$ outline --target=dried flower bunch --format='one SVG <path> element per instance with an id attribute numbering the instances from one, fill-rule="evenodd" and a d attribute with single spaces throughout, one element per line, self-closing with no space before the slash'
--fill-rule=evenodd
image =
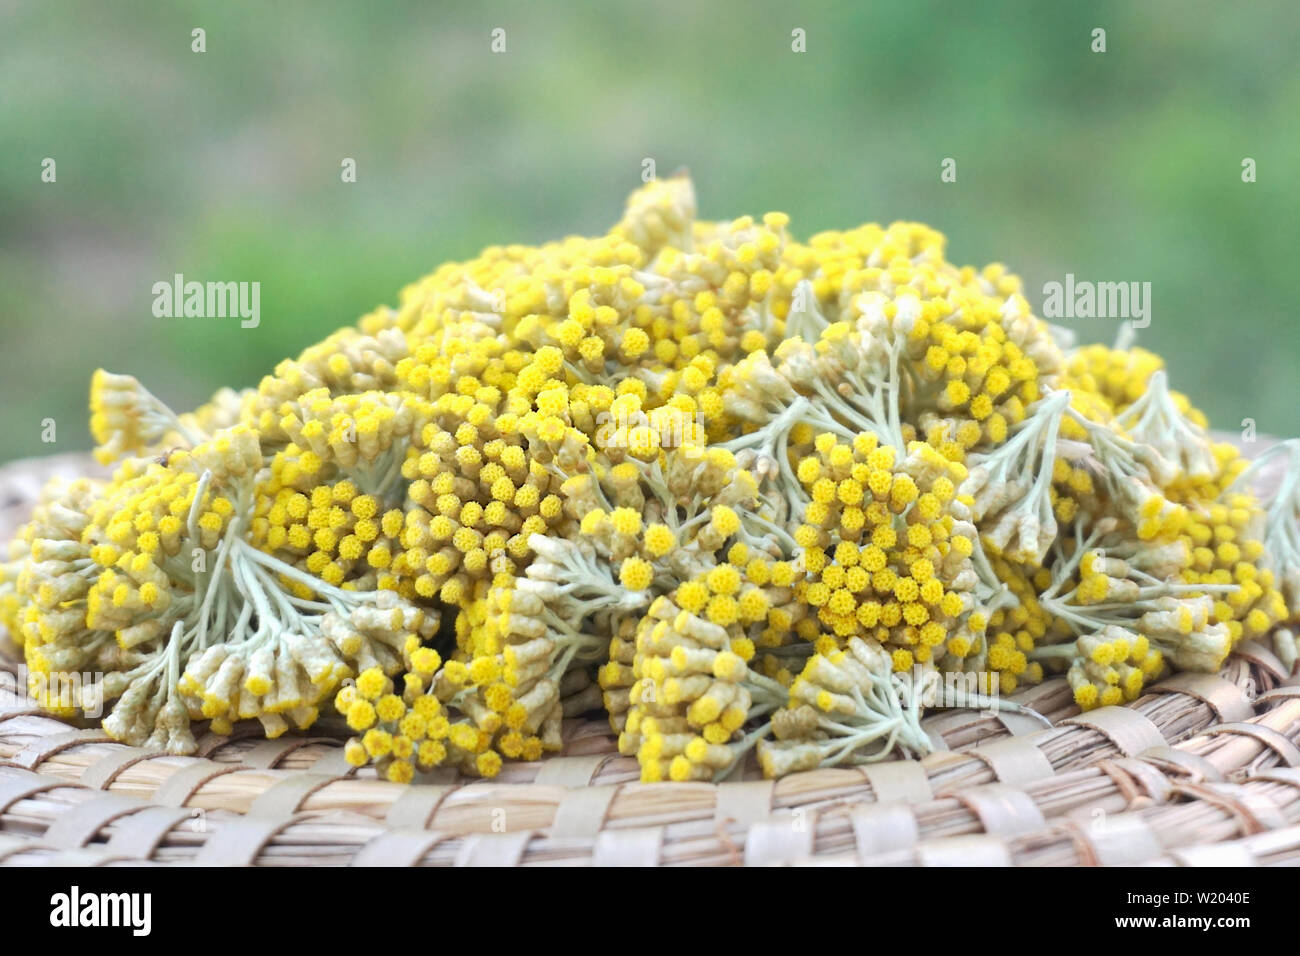
<path id="1" fill-rule="evenodd" d="M 1124 703 L 1169 670 L 1215 671 L 1239 640 L 1266 637 L 1292 663 L 1300 604 L 1300 443 L 1275 446 L 1292 460 L 1284 482 L 1266 501 L 1251 493 L 1254 465 L 1207 435 L 1205 418 L 1169 386 L 1159 357 L 1136 347 L 1073 347 L 1066 333 L 1033 316 L 1018 279 L 997 264 L 980 270 L 947 263 L 941 234 L 907 221 L 793 240 L 784 215 L 697 222 L 691 182 L 676 176 L 634 192 L 622 220 L 604 236 L 489 248 L 471 262 L 448 264 L 403 291 L 398 309 L 381 308 L 275 369 L 256 389 L 222 392 L 196 412 L 178 416 L 130 376 L 95 373 L 91 424 L 101 461 L 118 463 L 112 480 L 53 484 L 0 571 L 0 608 L 34 675 L 92 673 L 77 699 L 45 702 L 68 717 L 103 702 L 106 730 L 121 741 L 192 751 L 191 721 L 206 719 L 219 731 L 253 718 L 273 737 L 336 709 L 355 733 L 346 755 L 397 782 L 442 764 L 490 778 L 509 759 L 531 760 L 559 748 L 561 718 L 603 708 L 646 780 L 720 780 L 752 749 L 767 775 L 927 752 L 917 675 L 978 674 L 985 698 L 1064 673 L 1081 708 Z"/>

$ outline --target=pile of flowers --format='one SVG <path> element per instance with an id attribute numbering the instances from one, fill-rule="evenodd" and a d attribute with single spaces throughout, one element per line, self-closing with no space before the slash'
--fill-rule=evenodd
<path id="1" fill-rule="evenodd" d="M 71 701 L 44 691 L 50 711 L 70 717 L 105 707 L 104 729 L 123 742 L 191 753 L 195 720 L 222 732 L 256 719 L 270 738 L 334 712 L 352 729 L 347 758 L 401 783 L 440 765 L 491 778 L 507 760 L 534 760 L 561 747 L 562 719 L 601 710 L 647 780 L 719 780 L 753 751 L 767 775 L 927 752 L 921 688 L 933 676 L 978 675 L 982 703 L 1062 674 L 1082 709 L 1128 702 L 1170 670 L 1215 671 L 1239 641 L 1268 638 L 1291 664 L 1300 612 L 1300 442 L 1274 447 L 1291 460 L 1283 483 L 1263 501 L 1251 490 L 1256 468 L 1232 446 L 1211 442 L 1204 416 L 1170 386 L 1160 358 L 1130 344 L 1082 347 L 1032 313 L 1018 279 L 1001 266 L 959 267 L 946 262 L 941 234 L 907 221 L 792 238 L 783 213 L 716 223 L 697 220 L 692 183 L 675 176 L 634 192 L 621 221 L 604 236 L 489 248 L 469 262 L 447 264 L 403 291 L 397 309 L 380 308 L 278 367 L 254 389 L 221 391 L 206 407 L 178 416 L 133 377 L 96 372 L 91 387 L 91 430 L 113 478 L 52 484 L 0 570 L 0 612 L 35 678 L 70 672 L 95 675 Z"/>

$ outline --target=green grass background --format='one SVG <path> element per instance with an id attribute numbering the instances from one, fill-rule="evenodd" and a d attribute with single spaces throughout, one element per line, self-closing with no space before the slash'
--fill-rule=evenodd
<path id="1" fill-rule="evenodd" d="M 797 233 L 899 218 L 923 220 L 948 233 L 950 258 L 966 264 L 1002 260 L 1022 274 L 1037 308 L 1043 283 L 1073 272 L 1079 279 L 1151 281 L 1153 320 L 1140 342 L 1167 357 L 1173 379 L 1224 429 L 1253 417 L 1261 431 L 1300 432 L 1297 409 L 1300 173 L 1300 5 L 1277 2 L 956 3 L 937 0 L 803 5 L 775 2 L 416 3 L 0 2 L 0 459 L 42 452 L 41 419 L 56 418 L 60 451 L 87 446 L 85 398 L 95 366 L 136 374 L 175 406 L 193 407 L 221 384 L 251 385 L 276 362 L 382 302 L 441 261 L 470 256 L 486 244 L 604 231 L 639 180 L 642 157 L 654 157 L 661 174 L 689 166 L 706 218 L 786 210 Z M 262 326 L 244 331 L 236 320 L 155 319 L 149 287 L 179 271 L 189 278 L 262 282 Z M 1074 322 L 1084 339 L 1111 340 L 1115 321 Z M 506 28 L 508 53 L 490 54 L 489 31 Z M 359 182 L 340 183 L 341 158 L 358 160 Z M 957 159 L 958 182 L 939 182 L 941 158 Z M 1090 30 L 1107 29 L 1108 53 L 1090 52 Z M 56 158 L 58 183 L 40 183 L 40 161 Z M 790 52 L 792 28 L 807 30 L 807 54 Z M 1258 161 L 1258 183 L 1240 181 L 1244 156 Z M 207 30 L 207 53 L 190 52 L 190 30 Z"/>

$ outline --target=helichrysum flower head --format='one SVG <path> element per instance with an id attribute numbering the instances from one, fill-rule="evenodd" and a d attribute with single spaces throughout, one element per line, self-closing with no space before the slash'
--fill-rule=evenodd
<path id="1" fill-rule="evenodd" d="M 1124 337 L 1113 347 L 1083 346 L 1032 314 L 1019 279 L 1000 264 L 965 268 L 946 261 L 944 236 L 918 223 L 869 224 L 798 240 L 783 213 L 701 222 L 689 178 L 674 175 L 638 189 L 606 235 L 491 247 L 469 260 L 444 264 L 380 308 L 279 365 L 253 389 L 221 391 L 194 413 L 176 415 L 131 376 L 95 373 L 90 420 L 100 460 L 120 463 L 111 481 L 53 484 L 0 569 L 0 613 L 37 675 L 76 669 L 104 674 L 87 693 L 114 705 L 105 725 L 119 739 L 189 751 L 189 721 L 209 718 L 217 731 L 255 717 L 271 737 L 335 707 L 354 732 L 347 759 L 398 782 L 439 765 L 486 777 L 561 747 L 561 719 L 605 707 L 625 753 L 638 755 L 645 780 L 722 779 L 755 749 L 768 775 L 925 751 L 918 698 L 895 676 L 914 672 L 984 674 L 1001 694 L 1061 673 L 1082 708 L 1129 701 L 1168 669 L 1214 670 L 1240 640 L 1269 637 L 1293 661 L 1300 604 L 1300 458 L 1288 444 L 1289 477 L 1263 501 L 1251 492 L 1259 467 L 1208 438 L 1206 418 L 1170 386 L 1162 361 Z M 84 702 L 48 699 L 45 706 L 71 717 Z"/>
<path id="2" fill-rule="evenodd" d="M 753 641 L 746 637 L 744 625 L 729 612 L 717 614 L 719 601 L 733 600 L 729 596 L 715 593 L 701 613 L 693 613 L 661 595 L 637 625 L 632 647 L 620 638 L 600 676 L 607 703 L 620 726 L 619 751 L 637 756 L 644 781 L 721 778 L 733 770 L 760 737 L 743 734 L 745 723 L 777 708 L 787 697 L 782 684 L 749 668 L 755 650 Z M 717 623 L 718 616 L 729 623 Z"/>
<path id="3" fill-rule="evenodd" d="M 269 736 L 314 722 L 320 702 L 357 667 L 374 664 L 394 671 L 401 665 L 401 644 L 409 634 L 432 634 L 438 615 L 410 605 L 392 592 L 342 591 L 259 550 L 250 541 L 249 524 L 262 456 L 255 431 L 237 425 L 188 450 L 173 451 L 165 461 L 126 460 L 109 483 L 67 496 L 57 512 L 62 530 L 40 514 L 27 530 L 34 558 L 52 549 L 68 560 L 66 570 L 45 561 L 28 564 L 18 588 L 30 600 L 23 627 L 28 664 L 35 673 L 94 671 L 102 677 L 83 691 L 84 701 L 113 705 L 104 727 L 120 740 L 186 753 L 194 747 L 188 728 L 191 719 L 209 718 L 220 728 L 236 720 L 259 718 Z"/>
<path id="4" fill-rule="evenodd" d="M 90 401 L 91 411 L 90 428 L 97 445 L 95 456 L 103 464 L 109 464 L 128 454 L 137 454 L 164 444 L 168 438 L 187 444 L 196 438 L 196 432 L 185 427 L 180 418 L 132 376 L 114 374 L 99 368 L 92 377 Z"/>
<path id="5" fill-rule="evenodd" d="M 790 688 L 788 705 L 772 716 L 772 735 L 758 742 L 759 762 L 766 776 L 775 777 L 820 766 L 863 764 L 886 758 L 897 748 L 918 757 L 930 752 L 933 746 L 919 724 L 921 712 L 919 697 L 903 682 L 894 679 L 893 657 L 876 642 L 853 637 L 847 642 L 846 649 L 812 655 Z"/>

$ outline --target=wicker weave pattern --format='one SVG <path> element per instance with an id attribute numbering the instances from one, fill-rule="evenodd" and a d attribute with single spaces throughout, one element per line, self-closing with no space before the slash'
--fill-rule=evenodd
<path id="1" fill-rule="evenodd" d="M 639 784 L 634 762 L 613 752 L 611 739 L 597 721 L 569 725 L 565 756 L 511 768 L 510 778 L 489 782 L 441 778 L 410 787 L 359 777 L 341 761 L 338 741 L 326 737 L 261 741 L 205 736 L 200 757 L 171 757 L 111 743 L 97 730 L 70 731 L 64 723 L 30 712 L 10 691 L 0 695 L 0 862 L 417 865 L 868 863 L 874 865 L 967 863 L 1098 864 L 1239 859 L 1287 860 L 1287 828 L 1300 822 L 1300 688 L 1290 684 L 1264 648 L 1247 646 L 1220 676 L 1175 677 L 1128 707 L 1059 716 L 1059 727 L 1015 735 L 1000 726 L 923 760 L 808 772 L 777 781 L 747 780 L 718 784 Z M 1206 841 L 1235 841 L 1220 854 L 1170 855 Z M 951 733 L 964 738 L 976 732 L 962 720 Z M 1239 840 L 1276 831 L 1279 842 Z"/>

